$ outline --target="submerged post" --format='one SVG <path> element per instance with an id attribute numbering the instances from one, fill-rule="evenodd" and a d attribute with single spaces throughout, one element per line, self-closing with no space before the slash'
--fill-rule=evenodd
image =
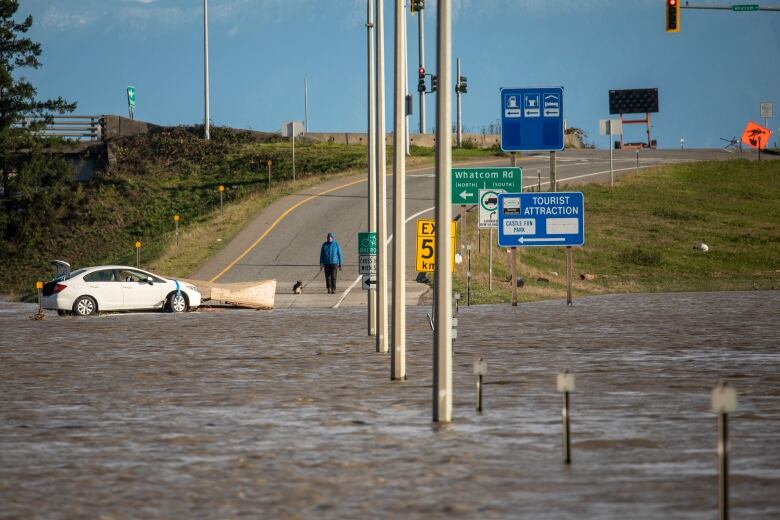
<path id="1" fill-rule="evenodd" d="M 473 372 L 476 377 L 477 401 L 476 410 L 481 413 L 483 410 L 483 378 L 487 373 L 487 364 L 481 356 L 479 360 L 475 361 L 473 367 Z"/>
<path id="2" fill-rule="evenodd" d="M 725 382 L 719 382 L 711 392 L 711 410 L 718 414 L 718 446 L 719 468 L 719 520 L 729 520 L 728 462 L 730 445 L 728 434 L 728 414 L 734 412 L 737 406 L 737 396 L 735 388 Z"/>
<path id="3" fill-rule="evenodd" d="M 570 432 L 570 403 L 569 395 L 575 388 L 575 377 L 568 370 L 564 370 L 558 374 L 556 384 L 558 391 L 562 393 L 562 434 L 563 460 L 564 464 L 571 464 Z"/>

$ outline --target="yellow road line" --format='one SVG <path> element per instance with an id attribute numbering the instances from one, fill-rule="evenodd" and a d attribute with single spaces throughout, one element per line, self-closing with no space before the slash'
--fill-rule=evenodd
<path id="1" fill-rule="evenodd" d="M 281 214 L 268 228 L 259 238 L 242 253 L 230 263 L 220 272 L 208 281 L 213 283 L 233 267 L 263 241 L 268 234 L 285 218 L 293 211 L 305 203 L 328 193 L 349 187 L 360 183 L 367 182 L 367 178 L 366 178 L 334 187 L 311 196 L 296 203 Z M 428 166 L 407 170 L 408 173 L 434 168 L 435 166 Z M 484 161 L 487 162 L 500 162 L 498 161 Z M 389 172 L 388 177 L 393 175 Z"/>
<path id="2" fill-rule="evenodd" d="M 285 218 L 294 210 L 309 201 L 325 194 L 367 181 L 367 179 L 361 179 L 326 190 L 302 200 L 292 206 L 282 213 L 266 230 L 262 235 L 240 255 L 219 273 L 208 281 L 214 282 L 222 276 L 248 254 Z"/>

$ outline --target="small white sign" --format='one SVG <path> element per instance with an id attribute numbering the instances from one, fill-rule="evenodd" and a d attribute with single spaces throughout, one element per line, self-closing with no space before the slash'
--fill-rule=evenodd
<path id="1" fill-rule="evenodd" d="M 579 220 L 576 218 L 548 218 L 546 221 L 546 235 L 552 235 L 571 234 L 575 235 L 579 233 Z"/>
<path id="2" fill-rule="evenodd" d="M 363 275 L 362 280 L 362 290 L 376 290 L 376 275 Z"/>
<path id="3" fill-rule="evenodd" d="M 773 118 L 773 102 L 761 102 L 760 106 L 761 118 Z"/>
<path id="4" fill-rule="evenodd" d="M 524 94 L 523 99 L 523 104 L 524 108 L 523 113 L 524 117 L 528 118 L 532 118 L 541 117 L 540 94 L 532 93 L 530 94 Z"/>
<path id="5" fill-rule="evenodd" d="M 498 207 L 498 194 L 506 192 L 504 190 L 496 189 L 479 189 L 479 220 L 478 227 L 481 229 L 496 229 L 498 224 L 498 217 L 497 213 Z"/>
<path id="6" fill-rule="evenodd" d="M 368 275 L 376 275 L 377 271 L 377 257 L 374 255 L 359 255 L 359 274 Z"/>
<path id="7" fill-rule="evenodd" d="M 536 219 L 504 219 L 504 234 L 509 235 L 536 235 Z"/>

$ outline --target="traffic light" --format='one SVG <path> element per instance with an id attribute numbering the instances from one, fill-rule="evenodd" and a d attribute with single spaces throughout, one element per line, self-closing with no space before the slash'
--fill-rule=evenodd
<path id="1" fill-rule="evenodd" d="M 424 9 L 424 0 L 412 0 L 410 6 L 411 4 L 411 12 L 414 13 L 417 11 L 420 11 Z"/>
<path id="2" fill-rule="evenodd" d="M 425 78 L 425 69 L 424 67 L 420 67 L 418 71 L 418 92 L 422 93 L 426 91 Z"/>
<path id="3" fill-rule="evenodd" d="M 680 9 L 681 9 L 679 0 L 665 0 L 666 6 L 666 32 L 680 32 Z"/>
<path id="4" fill-rule="evenodd" d="M 468 88 L 467 82 L 467 78 L 468 77 L 460 75 L 459 82 L 457 90 L 461 93 L 465 94 L 466 93 Z"/>
<path id="5" fill-rule="evenodd" d="M 431 92 L 436 92 L 438 87 L 438 79 L 436 75 L 431 75 Z"/>

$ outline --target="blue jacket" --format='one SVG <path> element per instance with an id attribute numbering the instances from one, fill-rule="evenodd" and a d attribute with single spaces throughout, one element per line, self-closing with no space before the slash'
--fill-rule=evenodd
<path id="1" fill-rule="evenodd" d="M 324 242 L 321 249 L 320 258 L 320 265 L 342 265 L 342 256 L 341 249 L 337 241 L 333 240 L 332 242 Z"/>

